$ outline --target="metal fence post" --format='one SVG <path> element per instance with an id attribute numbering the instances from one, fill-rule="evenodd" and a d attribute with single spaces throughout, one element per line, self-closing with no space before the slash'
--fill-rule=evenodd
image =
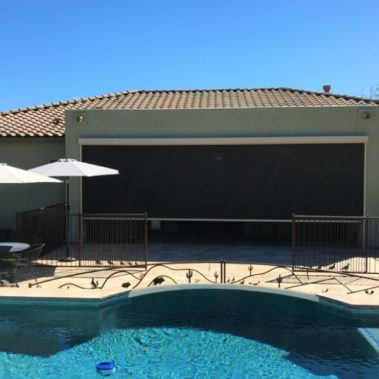
<path id="1" fill-rule="evenodd" d="M 82 264 L 82 254 L 83 238 L 83 234 L 82 219 L 82 215 L 80 212 L 78 215 L 78 229 L 79 237 L 78 252 L 78 256 L 79 266 L 83 265 Z"/>
<path id="2" fill-rule="evenodd" d="M 220 283 L 225 283 L 226 281 L 226 262 L 222 260 L 220 262 Z"/>
<path id="3" fill-rule="evenodd" d="M 144 232 L 145 254 L 145 267 L 147 266 L 148 254 L 148 215 L 149 214 L 145 213 Z"/>
<path id="4" fill-rule="evenodd" d="M 368 232 L 368 220 L 369 220 L 368 216 L 365 216 L 363 226 L 364 224 L 364 243 L 365 269 L 365 273 L 369 272 L 368 271 Z"/>
<path id="5" fill-rule="evenodd" d="M 296 227 L 295 214 L 292 214 L 292 252 L 291 256 L 292 264 L 292 274 L 294 274 L 295 259 L 296 249 L 296 243 L 295 241 L 296 237 L 296 233 L 295 229 Z"/>

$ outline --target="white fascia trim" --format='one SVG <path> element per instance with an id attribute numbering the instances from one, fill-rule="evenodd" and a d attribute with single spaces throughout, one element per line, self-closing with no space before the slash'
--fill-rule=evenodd
<path id="1" fill-rule="evenodd" d="M 300 137 L 253 137 L 209 138 L 79 138 L 79 145 L 116 146 L 122 146 L 126 145 L 139 146 L 154 146 L 209 145 L 273 145 L 296 144 L 355 144 L 359 143 L 368 144 L 368 136 L 302 136 Z"/>

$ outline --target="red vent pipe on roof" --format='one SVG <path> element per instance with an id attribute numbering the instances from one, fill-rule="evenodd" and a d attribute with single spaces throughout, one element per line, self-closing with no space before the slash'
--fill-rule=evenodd
<path id="1" fill-rule="evenodd" d="M 323 85 L 323 90 L 325 93 L 329 93 L 331 88 L 331 86 L 329 85 Z"/>

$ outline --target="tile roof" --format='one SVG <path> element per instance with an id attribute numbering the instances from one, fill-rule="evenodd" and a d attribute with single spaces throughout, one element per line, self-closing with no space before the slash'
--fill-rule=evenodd
<path id="1" fill-rule="evenodd" d="M 327 107 L 350 106 L 379 106 L 379 101 L 336 94 L 314 92 L 284 88 L 265 88 L 261 89 L 227 89 L 205 90 L 184 90 L 128 91 L 93 97 L 83 98 L 14 110 L 0 112 L 0 137 L 62 137 L 64 133 L 64 111 L 76 109 L 131 110 L 211 109 L 218 108 L 253 108 L 276 107 Z"/>

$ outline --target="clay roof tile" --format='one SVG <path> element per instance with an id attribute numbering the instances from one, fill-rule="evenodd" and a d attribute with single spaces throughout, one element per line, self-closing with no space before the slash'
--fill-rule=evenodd
<path id="1" fill-rule="evenodd" d="M 72 109 L 102 109 L 106 110 L 115 109 L 126 110 L 130 109 L 139 110 L 155 110 L 200 109 L 225 108 L 251 108 L 274 107 L 327 107 L 350 106 L 379 106 L 379 101 L 329 93 L 322 93 L 286 88 L 243 89 L 224 89 L 166 90 L 151 91 L 147 90 L 136 90 L 57 102 L 8 111 L 0 112 L 0 137 L 24 137 L 28 136 L 55 137 L 64 137 L 64 111 Z"/>

